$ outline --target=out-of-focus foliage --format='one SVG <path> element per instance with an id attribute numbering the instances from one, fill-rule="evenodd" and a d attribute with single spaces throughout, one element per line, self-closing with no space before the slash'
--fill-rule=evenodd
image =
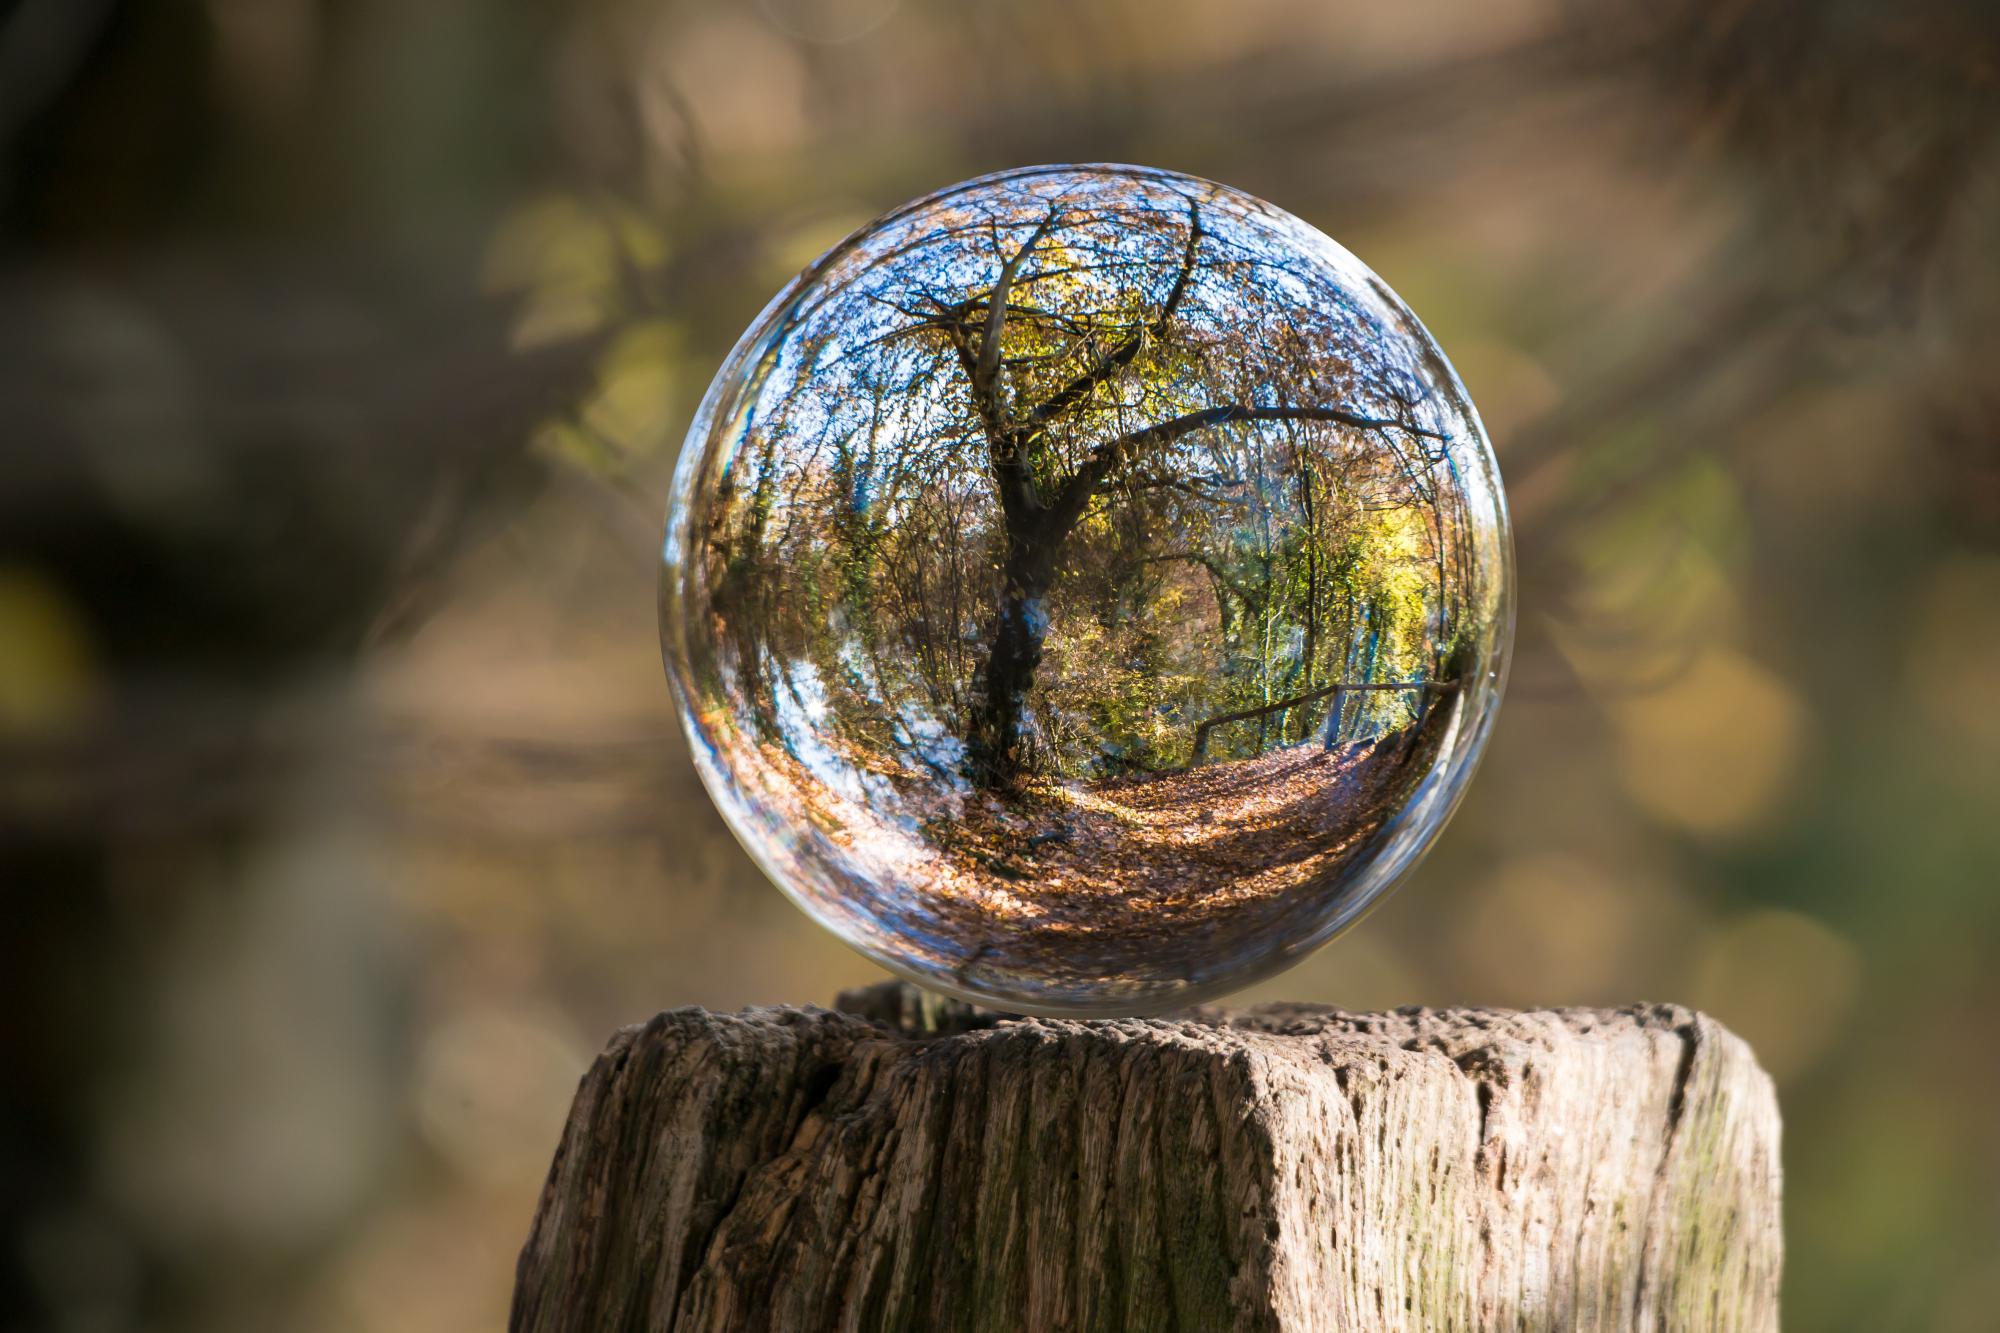
<path id="1" fill-rule="evenodd" d="M 664 481 L 695 398 L 730 340 L 788 275 L 880 208 L 972 173 L 1037 161 L 1131 160 L 1204 174 L 1269 198 L 1338 236 L 1423 313 L 1485 412 L 1515 502 L 1523 611 L 1515 680 L 1485 771 L 1435 857 L 1368 925 L 1266 990 L 1345 1004 L 1694 1002 L 1743 1031 L 1779 1078 L 1787 1116 L 1788 1318 L 1800 1328 L 1987 1330 L 1999 1305 L 2000 1143 L 1992 1133 L 2000 852 L 2000 651 L 1999 24 L 1972 0 L 1435 6 L 915 0 L 458 0 L 20 0 L 0 9 L 0 811 L 3 853 L 0 1327 L 451 1330 L 493 1327 L 572 1081 L 606 1031 L 668 1005 L 820 1000 L 868 972 L 760 882 L 694 783 L 656 663 L 651 586 Z"/>

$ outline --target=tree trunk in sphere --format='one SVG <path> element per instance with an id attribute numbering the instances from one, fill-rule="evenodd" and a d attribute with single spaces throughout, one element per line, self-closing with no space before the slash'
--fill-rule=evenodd
<path id="1" fill-rule="evenodd" d="M 1029 695 L 1042 659 L 1047 623 L 1046 599 L 1051 558 L 1040 538 L 1009 537 L 1017 551 L 1006 563 L 1007 586 L 999 604 L 993 643 L 986 662 L 972 719 L 970 752 L 973 779 L 984 788 L 1006 788 L 1015 785 L 1024 769 L 1023 724 Z"/>
<path id="2" fill-rule="evenodd" d="M 1780 1264 L 1778 1114 L 1771 1085 L 1745 1044 L 1709 1018 L 1674 1006 L 1528 1012 L 1460 1010 L 1351 1014 L 1310 1005 L 1192 1011 L 1174 1020 L 1068 1021 L 1008 1018 L 887 984 L 842 996 L 842 1012 L 773 1008 L 726 1015 L 679 1009 L 617 1034 L 583 1080 L 519 1265 L 514 1330 L 1120 1330 L 1776 1330 Z"/>

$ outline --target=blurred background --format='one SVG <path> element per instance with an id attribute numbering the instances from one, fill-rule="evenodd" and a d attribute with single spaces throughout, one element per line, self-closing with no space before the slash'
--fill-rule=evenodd
<path id="1" fill-rule="evenodd" d="M 2000 971 L 2000 379 L 2000 18 L 1974 0 L 1443 4 L 1068 0 L 17 0 L 0 4 L 0 1196 L 0 1329 L 477 1330 L 503 1323 L 514 1260 L 576 1079 L 610 1030 L 671 1006 L 822 1002 L 873 973 L 764 884 L 698 790 L 657 660 L 652 587 L 665 485 L 688 417 L 727 346 L 789 275 L 874 213 L 959 178 L 1021 163 L 1109 159 L 1178 168 L 1244 187 L 1321 225 L 1382 274 L 1433 328 L 1488 418 L 1515 506 L 1523 606 L 1514 679 L 1482 777 L 1434 856 L 1364 927 L 1254 995 L 1347 1005 L 1694 1003 L 1746 1035 L 1778 1081 L 1787 1120 L 1788 1324 L 1806 1330 L 2000 1328 Z"/>

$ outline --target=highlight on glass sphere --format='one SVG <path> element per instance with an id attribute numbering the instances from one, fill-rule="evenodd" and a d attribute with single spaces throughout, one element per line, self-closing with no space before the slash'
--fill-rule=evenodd
<path id="1" fill-rule="evenodd" d="M 1433 339 L 1383 281 L 1319 231 L 1254 196 L 1184 175 L 1124 165 L 1021 169 L 960 184 L 891 212 L 839 245 L 778 296 L 734 349 L 699 411 L 676 472 L 661 584 L 662 644 L 704 784 L 764 871 L 815 919 L 886 968 L 931 988 L 1010 1010 L 1049 1014 L 1151 1013 L 1227 992 L 1292 964 L 1352 923 L 1431 844 L 1462 792 L 1492 723 L 1511 635 L 1510 536 L 1496 463 L 1472 405 Z"/>

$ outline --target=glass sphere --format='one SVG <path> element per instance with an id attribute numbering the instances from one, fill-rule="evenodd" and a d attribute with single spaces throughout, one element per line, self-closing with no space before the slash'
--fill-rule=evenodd
<path id="1" fill-rule="evenodd" d="M 759 865 L 816 920 L 884 967 L 928 987 L 1006 1009 L 1048 1014 L 1150 1013 L 1223 993 L 1290 965 L 1356 920 L 1433 842 L 1464 789 L 1493 722 L 1511 637 L 1511 542 L 1497 465 L 1472 404 L 1437 345 L 1390 288 L 1344 249 L 1299 219 L 1233 188 L 1165 171 L 1098 165 L 1020 169 L 957 185 L 891 212 L 836 247 L 778 295 L 734 349 L 699 408 L 674 479 L 661 585 L 663 649 L 703 782 Z"/>

